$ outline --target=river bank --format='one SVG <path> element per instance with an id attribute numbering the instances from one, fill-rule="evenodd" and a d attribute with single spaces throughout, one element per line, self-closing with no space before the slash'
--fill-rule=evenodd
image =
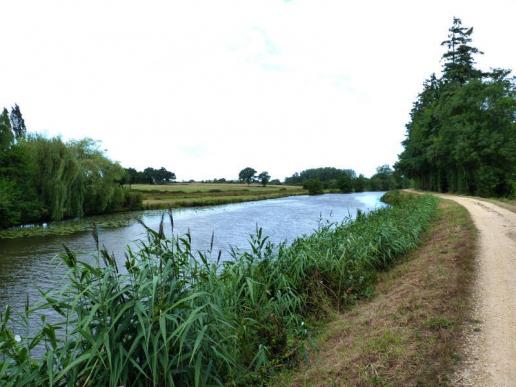
<path id="1" fill-rule="evenodd" d="M 471 320 L 471 294 L 475 271 L 474 257 L 477 234 L 471 218 L 466 209 L 451 201 L 440 200 L 437 215 L 430 228 L 424 235 L 420 246 L 403 258 L 402 262 L 391 270 L 381 273 L 373 296 L 343 311 L 330 310 L 328 319 L 318 326 L 314 348 L 298 368 L 279 374 L 270 385 L 286 386 L 365 385 L 453 385 L 457 383 L 454 372 L 462 367 L 465 359 L 464 344 L 465 333 L 478 328 L 478 322 Z"/>
<path id="2" fill-rule="evenodd" d="M 24 225 L 0 230 L 0 240 L 32 237 L 37 236 L 64 236 L 93 230 L 94 223 L 99 229 L 112 229 L 127 226 L 140 218 L 143 210 L 173 209 L 184 208 L 201 207 L 258 201 L 300 195 L 306 195 L 306 190 L 298 186 L 276 185 L 263 186 L 256 184 L 251 185 L 222 183 L 217 184 L 203 183 L 175 183 L 163 185 L 152 185 L 136 184 L 127 187 L 136 195 L 141 196 L 142 204 L 142 210 L 133 211 L 118 211 L 110 214 L 91 216 L 78 219 L 70 219 L 61 221 Z"/>
<path id="3" fill-rule="evenodd" d="M 240 384 L 261 383 L 281 367 L 297 362 L 304 352 L 307 338 L 311 336 L 314 323 L 324 317 L 327 304 L 342 308 L 372 294 L 377 273 L 391 266 L 405 253 L 415 247 L 434 214 L 435 200 L 429 196 L 403 201 L 389 208 L 378 209 L 367 215 L 358 210 L 356 221 L 340 224 L 322 223 L 314 234 L 296 239 L 291 245 L 271 245 L 266 233 L 260 229 L 252 236 L 249 250 L 233 250 L 229 261 L 218 261 L 216 249 L 201 253 L 192 261 L 191 237 L 165 238 L 166 226 L 158 225 L 157 231 L 147 230 L 147 243 L 129 254 L 124 264 L 128 274 L 122 273 L 120 264 L 106 251 L 99 250 L 99 259 L 104 261 L 104 269 L 78 263 L 76 255 L 70 252 L 64 257 L 72 272 L 71 286 L 66 292 L 52 295 L 46 308 L 53 309 L 54 301 L 63 315 L 74 314 L 78 320 L 59 327 L 75 334 L 55 341 L 56 325 L 47 323 L 36 341 L 24 336 L 19 344 L 11 330 L 3 330 L 5 364 L 0 379 L 20 382 L 24 380 L 46 384 L 50 379 L 57 384 L 65 380 L 85 384 L 126 384 L 130 381 L 143 385 L 149 376 L 159 384 L 219 384 L 225 382 Z M 18 353 L 42 342 L 53 348 L 39 360 L 28 360 L 37 367 L 28 367 L 11 361 Z M 315 202 L 331 197 L 342 198 L 354 195 L 324 195 L 307 198 Z M 79 304 L 74 301 L 76 292 L 81 295 Z"/>

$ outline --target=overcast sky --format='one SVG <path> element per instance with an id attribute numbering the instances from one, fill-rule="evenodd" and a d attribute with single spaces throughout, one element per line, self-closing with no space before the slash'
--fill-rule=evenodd
<path id="1" fill-rule="evenodd" d="M 178 1 L 44 0 L 2 0 L 0 4 L 0 107 L 19 103 L 29 130 L 70 138 L 90 137 L 101 141 L 109 156 L 126 167 L 164 167 L 177 173 L 178 179 L 236 178 L 240 169 L 249 166 L 281 179 L 305 168 L 325 166 L 353 169 L 370 176 L 378 165 L 395 162 L 400 151 L 409 112 L 425 78 L 440 69 L 441 41 L 445 39 L 453 16 L 461 17 L 465 26 L 475 26 L 474 44 L 486 54 L 477 61 L 482 68 L 499 67 L 516 68 L 514 41 L 516 37 L 516 0 L 465 1 L 443 0 L 419 1 L 233 0 Z"/>

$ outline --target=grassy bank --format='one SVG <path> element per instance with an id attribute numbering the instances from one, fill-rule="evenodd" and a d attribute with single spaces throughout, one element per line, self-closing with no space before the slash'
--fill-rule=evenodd
<path id="1" fill-rule="evenodd" d="M 108 385 L 117 386 L 234 384 L 238 385 L 261 384 L 279 370 L 296 364 L 305 354 L 317 321 L 327 317 L 331 310 L 341 310 L 373 294 L 378 275 L 395 264 L 399 258 L 416 247 L 435 214 L 437 200 L 430 196 L 400 198 L 392 208 L 379 209 L 367 215 L 359 214 L 356 221 L 323 227 L 311 236 L 298 239 L 290 246 L 272 246 L 259 230 L 251 239 L 250 252 L 234 252 L 232 261 L 218 264 L 217 253 L 193 253 L 188 235 L 172 240 L 164 238 L 163 223 L 159 231 L 148 230 L 148 239 L 141 242 L 141 250 L 129 252 L 126 262 L 127 274 L 121 274 L 113 258 L 106 251 L 98 251 L 99 265 L 93 267 L 77 261 L 75 255 L 69 251 L 62 257 L 70 267 L 70 285 L 61 291 L 46 295 L 46 304 L 26 311 L 32 313 L 53 309 L 63 316 L 62 324 L 50 324 L 43 321 L 40 333 L 34 337 L 18 337 L 10 328 L 9 309 L 5 310 L 0 320 L 0 385 Z M 47 348 L 44 356 L 38 359 L 30 355 L 36 345 Z"/>
<path id="2" fill-rule="evenodd" d="M 201 206 L 234 203 L 269 199 L 302 194 L 306 194 L 306 191 L 297 186 L 279 185 L 271 185 L 264 187 L 257 184 L 245 185 L 247 184 L 227 184 L 189 183 L 177 183 L 165 185 L 153 185 L 135 184 L 130 187 L 135 192 L 139 192 L 143 194 L 143 204 L 146 209 L 159 209 Z"/>
<path id="3" fill-rule="evenodd" d="M 334 313 L 329 322 L 319 327 L 319 333 L 316 337 L 317 349 L 308 356 L 308 360 L 295 370 L 281 374 L 272 384 L 301 386 L 334 385 L 360 386 L 373 385 L 453 385 L 455 381 L 451 379 L 454 367 L 460 366 L 462 337 L 465 329 L 479 329 L 469 318 L 469 302 L 471 282 L 474 274 L 473 262 L 476 231 L 467 210 L 452 201 L 440 200 L 437 217 L 429 231 L 424 235 L 421 246 L 407 256 L 406 261 L 389 271 L 380 274 L 374 297 L 343 313 Z"/>

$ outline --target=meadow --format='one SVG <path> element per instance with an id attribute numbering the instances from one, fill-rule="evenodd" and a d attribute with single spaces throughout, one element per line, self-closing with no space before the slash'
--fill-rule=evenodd
<path id="1" fill-rule="evenodd" d="M 389 269 L 406 253 L 415 248 L 436 213 L 437 199 L 430 196 L 404 197 L 390 195 L 392 207 L 379 209 L 368 214 L 359 213 L 356 219 L 323 226 L 312 235 L 299 238 L 290 245 L 273 245 L 260 230 L 250 238 L 250 251 L 234 251 L 232 260 L 220 263 L 216 253 L 192 251 L 190 234 L 166 239 L 163 220 L 158 230 L 147 229 L 147 239 L 140 241 L 140 248 L 127 251 L 124 274 L 108 251 L 98 248 L 98 235 L 92 233 L 97 242 L 97 266 L 78 261 L 75 253 L 67 249 L 62 257 L 70 269 L 68 283 L 63 289 L 44 294 L 45 303 L 34 306 L 27 305 L 24 320 L 28 322 L 30 314 L 54 310 L 62 316 L 62 322 L 53 324 L 42 320 L 40 331 L 30 338 L 12 331 L 10 309 L 6 308 L 0 319 L 0 384 L 7 386 L 22 385 L 107 385 L 111 386 L 236 385 L 262 384 L 278 371 L 295 364 L 303 357 L 313 334 L 313 326 L 332 308 L 339 310 L 372 295 L 378 273 Z M 34 349 L 42 347 L 43 355 L 34 356 Z"/>
<path id="2" fill-rule="evenodd" d="M 265 187 L 258 184 L 238 184 L 220 183 L 216 184 L 210 183 L 174 183 L 162 185 L 134 184 L 130 186 L 132 191 L 141 193 L 143 196 L 143 205 L 145 209 L 156 209 L 186 207 L 202 206 L 250 201 L 276 198 L 294 195 L 306 194 L 306 191 L 299 186 L 279 185 L 269 185 Z"/>

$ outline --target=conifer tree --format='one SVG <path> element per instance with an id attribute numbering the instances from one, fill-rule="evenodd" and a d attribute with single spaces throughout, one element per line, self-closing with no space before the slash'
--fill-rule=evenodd
<path id="1" fill-rule="evenodd" d="M 19 107 L 16 103 L 15 105 L 11 110 L 10 116 L 10 120 L 15 137 L 18 140 L 22 138 L 25 138 L 27 131 L 26 126 Z"/>
<path id="2" fill-rule="evenodd" d="M 444 62 L 443 69 L 444 79 L 462 84 L 468 79 L 482 76 L 482 72 L 474 68 L 474 54 L 484 54 L 476 48 L 469 45 L 472 41 L 471 36 L 473 32 L 473 27 L 469 28 L 463 27 L 461 19 L 454 17 L 452 27 L 449 29 L 448 40 L 442 41 L 441 46 L 446 46 L 449 50 L 443 54 L 442 59 Z"/>
<path id="3" fill-rule="evenodd" d="M 4 108 L 2 113 L 0 116 L 0 152 L 7 150 L 12 144 L 14 138 L 9 117 L 8 111 Z"/>

